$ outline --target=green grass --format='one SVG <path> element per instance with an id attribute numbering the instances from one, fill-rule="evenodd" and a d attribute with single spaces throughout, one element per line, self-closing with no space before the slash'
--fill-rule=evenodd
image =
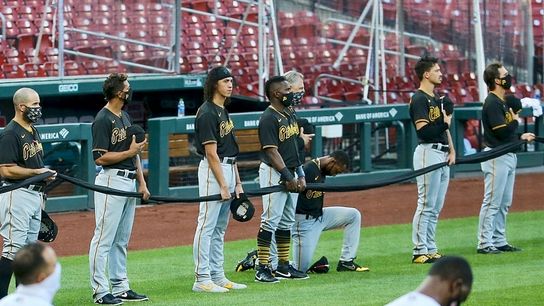
<path id="1" fill-rule="evenodd" d="M 238 260 L 256 245 L 255 240 L 246 240 L 227 243 L 225 263 L 227 275 L 231 280 L 248 284 L 249 289 L 225 294 L 214 294 L 192 293 L 191 288 L 194 280 L 193 271 L 192 250 L 191 246 L 129 252 L 129 275 L 133 290 L 149 295 L 150 301 L 142 305 L 347 305 L 381 305 L 417 287 L 427 272 L 429 265 L 411 265 L 411 225 L 398 225 L 363 228 L 358 262 L 371 267 L 370 273 L 337 273 L 335 269 L 342 240 L 342 231 L 325 232 L 322 236 L 315 257 L 328 256 L 332 269 L 327 275 L 311 275 L 310 280 L 296 281 L 283 281 L 278 284 L 265 285 L 253 282 L 254 274 L 250 271 L 239 273 L 232 272 Z M 508 223 L 508 235 L 511 243 L 523 248 L 524 252 L 495 255 L 479 255 L 475 254 L 477 217 L 443 220 L 439 221 L 437 237 L 442 253 L 464 255 L 472 265 L 475 278 L 472 294 L 465 305 L 542 305 L 544 288 L 544 211 L 510 213 Z M 87 256 L 61 257 L 63 269 L 61 289 L 55 299 L 55 305 L 92 305 Z M 183 233 L 168 233 L 173 236 Z"/>

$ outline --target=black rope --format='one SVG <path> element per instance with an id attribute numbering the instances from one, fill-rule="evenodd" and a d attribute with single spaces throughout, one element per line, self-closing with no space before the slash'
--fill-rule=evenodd
<path id="1" fill-rule="evenodd" d="M 307 183 L 307 189 L 317 191 L 338 192 L 359 191 L 371 189 L 399 183 L 438 169 L 448 165 L 447 162 L 443 162 L 390 178 L 386 178 L 377 180 L 358 182 L 352 184 L 326 183 Z M 471 164 L 483 162 L 517 150 L 526 141 L 520 140 L 515 142 L 500 146 L 488 151 L 481 152 L 467 156 L 458 158 L 455 164 Z M 56 173 L 57 177 L 78 186 L 97 192 L 120 196 L 128 197 L 141 198 L 143 194 L 136 192 L 129 192 L 92 184 L 86 181 L 60 173 Z M 221 200 L 221 196 L 217 194 L 203 197 L 178 197 L 150 196 L 149 202 L 165 203 L 180 202 L 190 203 Z M 0 187 L 0 193 L 5 193 L 23 187 L 43 181 L 54 174 L 51 172 L 46 172 L 39 175 L 28 178 L 23 181 L 13 184 Z M 276 185 L 269 187 L 245 191 L 246 196 L 258 196 L 286 190 L 285 186 L 281 185 Z M 544 137 L 536 137 L 535 141 L 544 143 Z"/>

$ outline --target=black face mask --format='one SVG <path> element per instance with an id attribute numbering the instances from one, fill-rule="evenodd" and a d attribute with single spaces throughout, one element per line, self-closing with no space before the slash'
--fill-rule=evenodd
<path id="1" fill-rule="evenodd" d="M 294 95 L 291 91 L 291 93 L 284 95 L 283 96 L 281 99 L 281 103 L 286 107 L 293 105 L 294 99 Z"/>
<path id="2" fill-rule="evenodd" d="M 125 106 L 130 103 L 131 103 L 132 99 L 132 94 L 133 92 L 131 87 L 127 93 L 125 93 L 125 98 L 123 100 L 124 106 Z"/>
<path id="3" fill-rule="evenodd" d="M 505 89 L 508 90 L 512 85 L 512 78 L 509 74 L 502 78 L 499 78 L 500 82 L 500 86 Z"/>
<path id="4" fill-rule="evenodd" d="M 29 107 L 25 105 L 25 110 L 23 111 L 23 115 L 26 120 L 32 123 L 36 123 L 42 116 L 42 109 L 40 106 L 34 107 Z"/>

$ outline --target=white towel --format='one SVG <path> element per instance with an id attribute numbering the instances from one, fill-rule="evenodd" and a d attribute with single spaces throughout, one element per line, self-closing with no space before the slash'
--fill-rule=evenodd
<path id="1" fill-rule="evenodd" d="M 531 107 L 533 110 L 533 116 L 538 117 L 542 115 L 544 113 L 543 112 L 540 99 L 528 98 L 522 98 L 521 101 L 523 107 Z"/>

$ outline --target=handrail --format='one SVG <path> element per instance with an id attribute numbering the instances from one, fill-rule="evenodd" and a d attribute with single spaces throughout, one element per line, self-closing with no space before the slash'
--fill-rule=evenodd
<path id="1" fill-rule="evenodd" d="M 334 39 L 328 38 L 327 37 L 326 41 L 335 44 L 339 44 L 343 45 L 347 44 L 346 42 Z M 354 43 L 353 42 L 350 46 L 352 47 L 356 47 L 362 49 L 369 50 L 369 47 L 367 46 Z M 385 50 L 384 49 L 384 53 L 394 55 L 398 55 L 401 53 L 397 51 Z M 405 57 L 418 60 L 421 57 L 417 56 L 408 54 L 405 54 Z"/>
<path id="2" fill-rule="evenodd" d="M 211 13 L 209 13 L 197 10 L 181 7 L 181 11 L 184 11 L 190 13 L 202 15 L 207 16 L 213 16 L 219 19 L 240 23 L 244 22 L 241 20 L 229 17 Z M 258 27 L 258 23 L 250 22 L 251 21 L 247 21 L 243 24 Z"/>
<path id="3" fill-rule="evenodd" d="M 324 24 L 326 24 L 330 22 L 334 22 L 344 24 L 352 25 L 356 25 L 357 23 L 352 21 L 339 19 L 338 18 L 330 17 L 325 20 Z M 404 35 L 410 37 L 419 39 L 426 40 L 434 44 L 436 44 L 435 43 L 431 37 L 422 35 L 404 32 Z M 393 30 L 383 27 L 382 31 L 386 32 L 391 33 L 397 33 L 397 31 Z M 370 26 L 365 24 L 361 24 L 360 26 L 366 28 L 371 28 Z"/>
<path id="4" fill-rule="evenodd" d="M 352 79 L 340 76 L 329 74 L 323 73 L 325 74 L 319 74 L 315 79 L 313 91 L 313 96 L 314 96 L 319 99 L 332 102 L 338 102 L 343 103 L 344 101 L 319 95 L 318 90 L 319 84 L 321 79 L 326 78 L 355 83 L 358 83 L 364 86 L 366 84 L 365 83 L 361 81 L 356 79 Z"/>
<path id="5" fill-rule="evenodd" d="M 6 18 L 1 12 L 0 14 L 0 18 L 2 22 L 2 34 L 0 35 L 3 40 L 6 40 L 6 29 L 7 25 Z"/>
<path id="6" fill-rule="evenodd" d="M 150 43 L 136 40 L 128 38 L 123 38 L 118 36 L 110 35 L 105 33 L 79 29 L 71 27 L 65 27 L 66 32 L 67 31 L 71 31 L 79 33 L 87 34 L 109 39 L 121 41 L 130 43 L 143 45 L 145 46 L 157 48 L 165 50 L 171 50 L 171 47 L 164 46 L 159 44 Z"/>
<path id="7" fill-rule="evenodd" d="M 167 73 L 171 73 L 175 71 L 160 68 L 141 64 L 135 63 L 128 61 L 120 60 L 112 58 L 96 55 L 91 54 L 78 51 L 74 51 L 66 49 L 65 48 L 64 53 L 66 53 L 89 58 L 102 60 L 109 61 L 116 61 L 123 65 L 135 67 L 142 68 L 159 72 Z"/>

